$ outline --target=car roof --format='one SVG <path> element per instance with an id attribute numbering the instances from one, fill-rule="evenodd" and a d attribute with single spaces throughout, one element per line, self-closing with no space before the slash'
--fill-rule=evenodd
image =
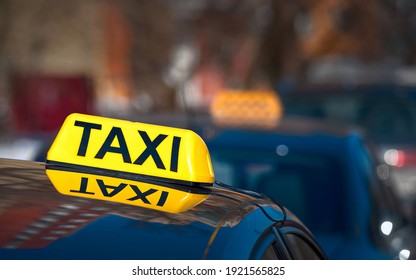
<path id="1" fill-rule="evenodd" d="M 328 119 L 318 119 L 306 116 L 283 116 L 276 127 L 272 128 L 268 128 L 248 126 L 220 126 L 213 122 L 209 115 L 199 113 L 188 116 L 182 114 L 167 118 L 166 115 L 153 115 L 139 117 L 139 121 L 145 120 L 147 122 L 159 124 L 190 128 L 202 137 L 210 149 L 219 148 L 255 148 L 257 142 L 259 147 L 275 149 L 279 143 L 276 143 L 276 139 L 288 140 L 293 148 L 319 153 L 322 152 L 340 156 L 339 149 L 345 150 L 348 141 L 353 139 L 365 142 L 368 149 L 374 154 L 374 143 L 368 136 L 365 129 L 352 124 L 345 123 L 341 123 Z"/>
<path id="2" fill-rule="evenodd" d="M 379 97 L 383 96 L 388 97 L 404 97 L 408 95 L 416 98 L 416 87 L 412 85 L 401 84 L 381 83 L 376 83 L 372 84 L 370 83 L 368 84 L 318 84 L 303 86 L 295 87 L 287 90 L 283 90 L 279 91 L 280 96 L 285 100 L 285 97 L 289 97 L 295 95 L 302 95 L 306 96 L 314 94 L 315 95 L 329 95 L 337 93 L 347 93 L 352 95 L 356 95 L 368 97 L 372 95 Z"/>
<path id="3" fill-rule="evenodd" d="M 260 133 L 268 135 L 282 136 L 280 135 L 305 137 L 306 136 L 321 136 L 337 138 L 337 139 L 350 137 L 351 136 L 358 136 L 363 138 L 367 137 L 364 129 L 357 126 L 344 123 L 340 123 L 327 119 L 319 119 L 303 116 L 284 116 L 275 128 L 265 129 L 258 127 L 232 126 L 225 126 L 223 127 L 213 124 L 206 126 L 201 126 L 201 130 L 195 130 L 204 134 L 201 136 L 205 139 L 213 138 L 208 135 L 212 135 L 224 132 L 229 132 L 244 131 L 248 133 Z M 205 133 L 207 136 L 203 137 Z"/>
<path id="4" fill-rule="evenodd" d="M 274 222 L 285 219 L 286 215 L 285 210 L 264 196 L 252 192 L 217 186 L 213 188 L 210 196 L 197 206 L 185 212 L 174 214 L 111 202 L 63 195 L 57 192 L 45 174 L 45 163 L 6 159 L 0 159 L 0 184 L 2 195 L 0 199 L 0 223 L 3 231 L 0 237 L 0 258 L 13 259 L 32 258 L 83 258 L 112 259 L 125 258 L 174 259 L 178 258 L 199 259 L 206 255 L 208 241 L 220 227 L 235 227 L 249 214 L 259 210 L 259 206 L 273 209 Z M 143 256 L 125 249 L 138 243 L 142 245 Z M 86 248 L 96 248 L 93 250 L 70 250 L 71 246 L 78 246 L 83 243 Z M 29 248 L 42 248 L 41 254 Z M 126 236 L 121 239 L 115 236 Z M 9 250 L 15 248 L 24 250 Z M 192 240 L 192 247 L 188 244 Z M 154 245 L 156 241 L 161 244 Z M 64 247 L 66 252 L 61 252 Z"/>
<path id="5" fill-rule="evenodd" d="M 318 119 L 306 116 L 299 116 L 285 115 L 278 121 L 278 125 L 274 128 L 270 129 L 266 129 L 261 127 L 248 127 L 244 125 L 238 126 L 221 126 L 214 123 L 210 115 L 203 112 L 193 113 L 165 114 L 154 114 L 139 116 L 135 118 L 137 121 L 162 125 L 167 125 L 175 127 L 192 129 L 198 133 L 201 133 L 205 130 L 223 131 L 230 130 L 244 130 L 272 132 L 283 133 L 281 132 L 301 135 L 303 134 L 322 133 L 342 136 L 346 136 L 353 133 L 365 135 L 365 130 L 358 126 L 346 123 L 341 123 L 328 119 Z"/>

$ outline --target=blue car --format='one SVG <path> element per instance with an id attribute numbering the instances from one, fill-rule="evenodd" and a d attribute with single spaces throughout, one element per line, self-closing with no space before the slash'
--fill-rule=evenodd
<path id="1" fill-rule="evenodd" d="M 305 118 L 284 118 L 279 121 L 279 127 L 266 129 L 231 126 L 227 127 L 213 125 L 201 129 L 200 133 L 206 142 L 210 152 L 217 180 L 248 190 L 262 193 L 283 204 L 302 220 L 315 236 L 329 259 L 404 259 L 416 257 L 414 248 L 406 247 L 406 238 L 397 238 L 401 229 L 408 228 L 398 205 L 394 188 L 389 176 L 389 167 L 379 162 L 361 131 L 350 127 L 332 126 L 330 124 Z"/>
<path id="2" fill-rule="evenodd" d="M 412 85 L 386 84 L 343 85 L 320 85 L 295 88 L 291 90 L 279 92 L 286 116 L 303 116 L 351 124 L 359 126 L 366 130 L 369 136 L 376 145 L 376 153 L 380 160 L 392 166 L 392 175 L 403 207 L 409 220 L 413 221 L 416 214 L 416 93 L 416 87 Z"/>
<path id="3" fill-rule="evenodd" d="M 118 260 L 263 259 L 325 259 L 325 255 L 311 233 L 298 218 L 281 205 L 258 193 L 232 188 L 215 180 L 209 153 L 204 142 L 198 135 L 190 130 L 132 122 L 78 114 L 73 114 L 68 117 L 47 153 L 46 162 L 0 159 L 0 260 L 56 260 L 101 260 L 105 259 Z M 284 271 L 273 270 L 274 275 L 283 275 Z"/>

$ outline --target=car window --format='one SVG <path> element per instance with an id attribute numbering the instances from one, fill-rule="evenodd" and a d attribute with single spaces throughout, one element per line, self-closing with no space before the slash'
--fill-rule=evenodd
<path id="1" fill-rule="evenodd" d="M 367 110 L 362 115 L 359 120 L 372 136 L 379 141 L 385 142 L 401 140 L 403 140 L 409 137 L 415 136 L 415 130 L 416 120 L 412 113 L 416 106 L 413 102 L 396 102 L 392 100 L 385 100 L 373 101 L 371 104 L 369 99 L 366 103 Z"/>
<path id="2" fill-rule="evenodd" d="M 211 149 L 211 155 L 215 174 L 219 181 L 223 180 L 231 185 L 263 193 L 275 201 L 283 204 L 300 219 L 312 230 L 339 232 L 345 231 L 345 209 L 349 208 L 345 206 L 346 181 L 342 165 L 335 159 L 321 155 L 291 152 L 277 156 L 275 152 L 242 150 L 236 149 Z"/>
<path id="3" fill-rule="evenodd" d="M 318 105 L 318 103 L 315 103 L 316 105 L 321 106 L 325 116 L 329 117 L 335 120 L 341 120 L 339 121 L 349 122 L 353 123 L 358 121 L 360 112 L 362 109 L 363 104 L 359 99 L 352 96 L 345 96 L 342 95 L 338 96 L 332 96 L 326 100 L 322 100 L 322 105 Z"/>
<path id="4" fill-rule="evenodd" d="M 291 96 L 288 94 L 282 98 L 285 108 L 285 115 L 295 115 L 308 116 L 316 118 L 329 119 L 335 121 L 342 121 L 351 124 L 362 126 L 369 132 L 377 143 L 405 143 L 411 141 L 416 138 L 416 101 L 409 98 L 398 98 L 393 95 L 390 97 L 382 96 L 375 98 L 368 96 L 372 93 L 347 92 L 349 93 L 339 92 L 334 91 L 332 94 L 322 95 L 311 93 L 301 97 L 295 95 Z"/>

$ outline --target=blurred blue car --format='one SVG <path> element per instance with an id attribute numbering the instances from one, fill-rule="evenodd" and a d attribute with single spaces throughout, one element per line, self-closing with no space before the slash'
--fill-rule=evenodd
<path id="1" fill-rule="evenodd" d="M 389 175 L 389 167 L 385 164 L 378 162 L 365 138 L 359 130 L 337 126 L 331 126 L 325 123 L 299 118 L 284 118 L 277 129 L 234 128 L 206 127 L 199 132 L 209 147 L 217 180 L 238 187 L 262 193 L 283 204 L 303 221 L 313 233 L 329 259 L 405 259 L 415 257 L 415 252 L 405 245 L 404 239 L 396 240 L 395 233 L 406 225 L 396 199 Z"/>
<path id="2" fill-rule="evenodd" d="M 380 160 L 392 166 L 392 175 L 403 206 L 409 219 L 413 221 L 416 210 L 416 87 L 409 85 L 387 84 L 367 84 L 363 85 L 319 85 L 293 89 L 289 91 L 279 91 L 280 96 L 286 116 L 304 116 L 357 125 L 365 129 L 376 145 L 376 153 Z"/>

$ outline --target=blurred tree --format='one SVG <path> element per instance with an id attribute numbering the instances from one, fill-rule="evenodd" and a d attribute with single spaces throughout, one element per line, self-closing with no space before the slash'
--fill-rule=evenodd
<path id="1" fill-rule="evenodd" d="M 10 9 L 10 5 L 9 0 L 0 1 L 0 134 L 5 135 L 4 131 L 8 129 L 9 113 L 8 99 L 7 92 L 8 92 L 7 87 L 7 67 L 9 59 L 5 52 L 6 40 L 8 33 L 10 29 L 10 15 L 11 17 Z"/>
<path id="2" fill-rule="evenodd" d="M 309 32 L 304 32 L 303 36 L 299 37 L 299 42 L 303 55 L 308 59 L 313 59 L 331 56 L 356 56 L 364 60 L 372 60 L 380 58 L 381 50 L 381 24 L 379 16 L 379 12 L 381 7 L 379 1 L 375 0 L 362 1 L 358 0 L 310 0 L 308 3 L 308 12 L 310 23 Z"/>
<path id="3" fill-rule="evenodd" d="M 386 48 L 386 52 L 385 55 L 393 56 L 400 59 L 401 62 L 406 65 L 415 65 L 416 61 L 416 1 L 412 0 L 384 0 L 380 2 L 381 7 L 378 11 L 380 15 L 383 26 L 383 33 L 381 37 L 382 43 Z"/>
<path id="4" fill-rule="evenodd" d="M 3 0 L 1 1 L 0 2 L 0 54 L 3 53 L 3 48 L 5 44 L 7 35 L 7 33 L 9 30 L 10 18 L 9 18 L 11 14 L 10 11 L 10 5 L 9 0 Z"/>
<path id="5" fill-rule="evenodd" d="M 317 61 L 342 57 L 348 60 L 352 59 L 366 63 L 378 63 L 384 59 L 388 51 L 384 42 L 386 22 L 390 22 L 394 27 L 394 23 L 382 16 L 386 14 L 385 8 L 380 1 L 372 0 L 367 1 L 353 0 L 298 0 L 296 1 L 273 1 L 271 6 L 273 10 L 273 21 L 268 27 L 267 31 L 264 35 L 260 50 L 250 79 L 254 79 L 260 75 L 267 77 L 269 82 L 274 86 L 277 81 L 298 84 L 310 82 L 310 66 Z M 336 67 L 343 66 L 338 63 Z"/>
<path id="6" fill-rule="evenodd" d="M 297 1 L 271 1 L 269 7 L 269 21 L 265 28 L 260 39 L 259 47 L 254 55 L 254 63 L 247 82 L 248 87 L 252 87 L 261 82 L 265 82 L 273 89 L 277 80 L 293 79 L 301 82 L 305 61 L 297 44 L 297 35 L 295 27 L 295 22 L 298 15 L 306 9 L 305 1 L 299 0 Z"/>
<path id="7" fill-rule="evenodd" d="M 192 22 L 192 26 L 191 33 L 195 41 L 198 52 L 198 61 L 193 74 L 189 83 L 191 85 L 186 92 L 189 99 L 194 101 L 196 107 L 203 107 L 210 103 L 211 99 L 217 92 L 225 87 L 232 88 L 245 88 L 249 87 L 248 82 L 258 48 L 264 34 L 266 26 L 270 23 L 271 15 L 270 5 L 271 1 L 261 0 L 246 0 L 242 1 L 232 0 L 226 1 L 205 1 L 205 7 Z M 196 96 L 199 98 L 191 98 L 191 96 Z"/>
<path id="8" fill-rule="evenodd" d="M 168 5 L 163 1 L 157 0 L 153 1 L 139 0 L 123 0 L 114 2 L 121 5 L 127 20 L 130 25 L 131 35 L 131 49 L 129 55 L 131 66 L 131 72 L 133 84 L 133 102 L 148 102 L 148 108 L 144 108 L 139 104 L 135 104 L 144 111 L 153 110 L 172 110 L 175 106 L 175 92 L 173 88 L 166 84 L 163 78 L 164 74 L 170 63 L 170 58 L 175 41 L 176 29 L 176 24 Z"/>

